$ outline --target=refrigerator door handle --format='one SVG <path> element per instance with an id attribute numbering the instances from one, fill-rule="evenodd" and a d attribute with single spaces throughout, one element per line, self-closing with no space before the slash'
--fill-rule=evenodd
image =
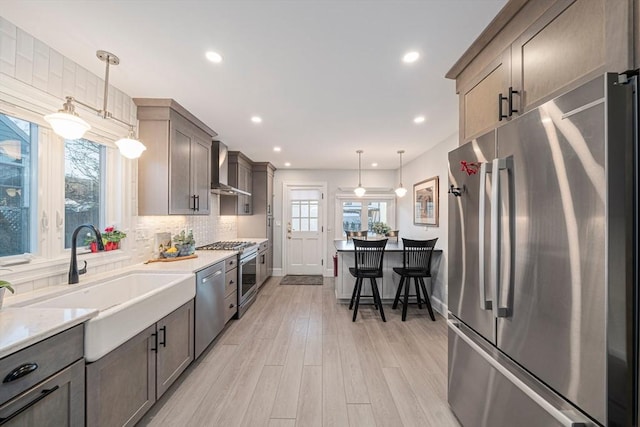
<path id="1" fill-rule="evenodd" d="M 489 354 L 464 331 L 461 323 L 455 320 L 449 319 L 447 321 L 449 329 L 468 345 L 493 368 L 507 379 L 522 392 L 557 421 L 561 426 L 570 427 L 586 427 L 587 425 L 579 413 L 573 411 L 563 410 L 554 406 L 549 400 L 542 396 L 516 375 L 509 369 Z"/>
<path id="2" fill-rule="evenodd" d="M 491 242 L 490 265 L 490 279 L 492 286 L 493 313 L 495 318 L 505 317 L 509 317 L 510 313 L 509 307 L 500 307 L 501 283 L 502 279 L 501 274 L 501 263 L 502 255 L 501 250 L 502 238 L 501 215 L 502 196 L 500 170 L 509 170 L 510 160 L 505 158 L 497 158 L 492 161 L 492 171 L 494 177 L 492 181 L 491 218 Z"/>
<path id="3" fill-rule="evenodd" d="M 479 285 L 480 307 L 483 310 L 492 310 L 492 301 L 487 299 L 485 283 L 485 243 L 486 203 L 486 198 L 485 189 L 487 176 L 492 170 L 492 164 L 487 162 L 482 162 L 480 170 L 479 199 L 479 218 L 478 236 L 479 272 Z"/>

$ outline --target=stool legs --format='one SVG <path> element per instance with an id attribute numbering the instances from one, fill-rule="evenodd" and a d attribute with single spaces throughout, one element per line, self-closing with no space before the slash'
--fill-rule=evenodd
<path id="1" fill-rule="evenodd" d="M 396 309 L 397 307 L 401 292 L 404 280 L 405 280 L 405 276 L 401 276 L 399 284 L 397 290 L 392 307 L 392 309 Z"/>
<path id="2" fill-rule="evenodd" d="M 435 321 L 435 317 L 430 303 L 430 299 L 427 293 L 426 288 L 424 281 L 422 277 L 420 277 L 420 283 L 422 288 L 425 295 L 425 300 L 430 317 L 432 321 Z"/>
<path id="3" fill-rule="evenodd" d="M 379 305 L 379 309 L 383 322 L 386 322 L 386 320 L 383 308 L 381 299 L 377 285 L 377 282 L 375 278 L 371 278 L 371 281 L 372 289 L 374 297 L 374 302 L 375 300 L 378 307 Z"/>
<path id="4" fill-rule="evenodd" d="M 405 285 L 403 306 L 402 315 L 402 321 L 406 320 L 408 305 L 409 295 L 410 281 L 411 283 L 410 278 L 407 278 Z"/>
<path id="5" fill-rule="evenodd" d="M 358 286 L 358 283 L 363 279 L 357 278 L 356 277 L 356 282 L 354 285 L 354 287 L 352 295 L 349 306 L 350 311 L 353 307 L 355 298 Z"/>
<path id="6" fill-rule="evenodd" d="M 417 301 L 419 309 L 422 309 L 422 301 L 420 295 L 419 284 L 418 279 L 420 278 L 414 277 L 414 282 L 416 293 Z"/>
<path id="7" fill-rule="evenodd" d="M 360 298 L 363 279 L 359 278 L 356 282 L 356 289 L 354 311 L 352 321 L 354 322 L 356 321 L 359 304 Z"/>
<path id="8" fill-rule="evenodd" d="M 359 305 L 363 284 L 363 278 L 356 278 L 356 281 L 352 295 L 350 303 L 349 308 L 354 310 L 352 321 L 354 322 L 356 321 Z M 380 311 L 381 316 L 383 321 L 386 322 L 386 318 L 384 312 L 377 282 L 375 278 L 370 278 L 371 286 L 372 290 L 375 309 Z"/>
<path id="9" fill-rule="evenodd" d="M 433 311 L 430 300 L 423 277 L 413 277 L 417 301 L 419 308 L 422 309 L 422 303 L 424 302 L 429 313 L 431 320 L 435 321 L 435 317 Z M 403 304 L 402 311 L 402 321 L 406 321 L 407 311 L 409 300 L 409 292 L 411 280 L 411 277 L 401 276 L 392 307 L 392 309 L 396 309 L 404 286 Z M 423 297 L 421 297 L 421 289 L 422 291 Z"/>

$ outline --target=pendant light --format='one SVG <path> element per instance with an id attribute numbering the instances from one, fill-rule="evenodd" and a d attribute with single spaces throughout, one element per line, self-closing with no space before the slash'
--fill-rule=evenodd
<path id="1" fill-rule="evenodd" d="M 363 150 L 357 150 L 358 155 L 359 159 L 358 174 L 359 175 L 358 182 L 358 186 L 359 187 L 355 188 L 354 192 L 357 197 L 362 197 L 366 194 L 366 190 L 361 184 L 361 155 L 363 152 Z"/>
<path id="2" fill-rule="evenodd" d="M 135 138 L 134 125 L 114 117 L 107 109 L 108 101 L 109 77 L 109 69 L 110 65 L 118 65 L 120 61 L 116 55 L 102 50 L 98 50 L 95 55 L 102 61 L 106 63 L 105 77 L 104 82 L 104 101 L 102 110 L 93 107 L 70 96 L 65 97 L 66 101 L 63 105 L 63 108 L 56 113 L 46 115 L 44 118 L 52 127 L 55 133 L 66 139 L 77 139 L 82 138 L 87 131 L 91 128 L 89 124 L 80 118 L 75 111 L 74 103 L 79 104 L 95 112 L 104 119 L 110 119 L 123 124 L 129 127 L 129 133 L 128 137 L 122 138 L 116 142 L 121 154 L 126 157 L 132 159 L 138 158 L 146 148 L 140 141 Z"/>
<path id="3" fill-rule="evenodd" d="M 397 151 L 400 157 L 400 183 L 399 187 L 395 189 L 396 196 L 401 198 L 405 196 L 407 192 L 407 189 L 403 187 L 402 178 L 402 154 L 406 151 L 402 150 Z"/>

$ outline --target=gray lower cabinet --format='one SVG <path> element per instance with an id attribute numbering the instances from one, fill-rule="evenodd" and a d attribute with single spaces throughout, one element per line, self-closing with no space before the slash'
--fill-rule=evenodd
<path id="1" fill-rule="evenodd" d="M 70 426 L 76 426 L 80 427 L 84 425 L 84 361 L 80 360 L 43 382 L 23 393 L 0 407 L 0 423 L 5 426 L 49 426 L 53 427 Z"/>
<path id="2" fill-rule="evenodd" d="M 0 377 L 3 381 L 0 385 L 0 424 L 10 426 L 83 426 L 85 422 L 84 404 L 85 400 L 85 385 L 83 351 L 83 325 L 79 325 L 8 356 L 0 360 Z"/>
<path id="3" fill-rule="evenodd" d="M 95 362 L 86 365 L 86 373 L 87 395 L 86 393 L 87 426 L 134 426 L 193 360 L 193 324 L 194 302 L 190 301 Z"/>

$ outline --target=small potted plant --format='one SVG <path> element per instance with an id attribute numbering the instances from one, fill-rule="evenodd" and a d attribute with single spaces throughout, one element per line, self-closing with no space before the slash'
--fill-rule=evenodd
<path id="1" fill-rule="evenodd" d="M 102 232 L 102 240 L 106 251 L 115 250 L 120 248 L 120 242 L 123 238 L 127 237 L 126 233 L 116 229 L 115 226 L 111 226 L 105 228 L 104 232 Z M 89 232 L 85 238 L 85 244 L 89 245 L 91 252 L 97 252 L 97 245 L 95 237 L 91 234 Z"/>
<path id="2" fill-rule="evenodd" d="M 195 251 L 195 240 L 191 229 L 188 234 L 183 229 L 178 235 L 174 236 L 173 241 L 174 241 L 174 245 L 179 251 L 179 256 L 185 256 L 192 255 Z"/>
<path id="3" fill-rule="evenodd" d="M 374 222 L 372 225 L 372 231 L 378 235 L 382 236 L 384 235 L 392 229 L 385 223 L 383 222 Z"/>
<path id="4" fill-rule="evenodd" d="M 6 290 L 8 289 L 11 293 L 15 292 L 13 288 L 9 282 L 4 280 L 0 280 L 0 308 L 2 307 L 5 291 Z"/>

